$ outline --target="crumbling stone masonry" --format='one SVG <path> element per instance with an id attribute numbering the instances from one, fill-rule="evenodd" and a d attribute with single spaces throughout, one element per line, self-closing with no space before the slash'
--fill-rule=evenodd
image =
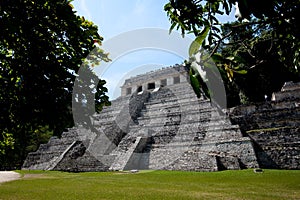
<path id="1" fill-rule="evenodd" d="M 300 169 L 300 83 L 286 82 L 280 92 L 274 93 L 270 102 L 265 102 L 252 105 L 241 106 L 231 109 L 231 118 L 233 123 L 239 125 L 243 134 L 250 137 L 254 144 L 255 150 L 259 164 L 263 168 L 295 169 Z"/>
<path id="2" fill-rule="evenodd" d="M 47 144 L 41 145 L 37 151 L 29 154 L 22 169 L 60 170 L 67 171 L 103 171 L 114 170 L 147 169 L 184 170 L 191 171 L 214 171 L 228 169 L 237 169 L 263 167 L 271 167 L 299 169 L 299 101 L 289 96 L 288 103 L 281 93 L 289 93 L 287 87 L 280 93 L 273 94 L 276 101 L 257 105 L 240 107 L 230 110 L 231 121 L 236 125 L 232 125 L 227 115 L 223 114 L 205 98 L 198 99 L 190 85 L 186 67 L 178 66 L 167 68 L 131 78 L 125 81 L 120 97 L 112 101 L 112 106 L 105 107 L 101 113 L 93 116 L 93 130 L 89 130 L 82 127 L 74 127 L 63 133 L 61 139 L 52 137 Z M 266 119 L 274 118 L 279 119 L 274 121 Z"/>

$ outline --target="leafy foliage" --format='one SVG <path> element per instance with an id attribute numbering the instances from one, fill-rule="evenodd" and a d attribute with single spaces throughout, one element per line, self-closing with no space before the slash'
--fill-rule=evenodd
<path id="1" fill-rule="evenodd" d="M 0 56 L 1 60 L 0 71 L 0 85 L 1 89 L 0 98 L 0 132 L 11 133 L 15 142 L 13 150 L 0 157 L 0 167 L 8 164 L 19 167 L 29 151 L 35 150 L 39 144 L 53 134 L 59 136 L 65 128 L 73 126 L 73 117 L 71 113 L 73 85 L 79 69 L 85 58 L 89 55 L 90 51 L 96 48 L 96 53 L 87 59 L 89 63 L 94 63 L 98 64 L 101 60 L 108 61 L 107 54 L 97 46 L 103 39 L 97 32 L 98 28 L 91 22 L 86 20 L 82 17 L 77 16 L 73 10 L 69 0 L 18 0 L 14 1 L 6 0 L 0 0 L 0 22 L 1 26 L 0 45 Z M 96 95 L 97 109 L 101 109 L 101 105 L 108 102 L 108 98 L 105 94 L 104 81 L 99 81 L 95 74 L 93 74 L 91 65 L 84 64 L 85 70 L 92 75 L 91 80 L 83 86 L 88 88 L 89 92 L 92 96 L 90 101 L 94 101 Z"/>
<path id="2" fill-rule="evenodd" d="M 299 69 L 300 65 L 299 60 L 299 51 L 300 47 L 299 36 L 299 18 L 297 14 L 300 4 L 298 0 L 285 1 L 281 0 L 268 0 L 264 1 L 252 0 L 190 0 L 186 1 L 180 0 L 172 0 L 164 6 L 171 22 L 170 31 L 174 29 L 181 30 L 182 35 L 192 33 L 197 37 L 191 45 L 189 53 L 191 57 L 199 51 L 207 50 L 209 56 L 214 60 L 223 76 L 229 95 L 246 97 L 250 101 L 261 101 L 265 93 L 270 95 L 274 90 L 278 90 L 284 81 L 296 80 L 300 80 Z M 229 14 L 234 8 L 237 21 L 229 24 L 221 24 L 218 19 L 217 15 Z M 242 99 L 237 100 L 236 97 L 229 101 L 233 105 L 238 104 Z M 203 66 L 207 66 L 205 62 L 202 62 Z"/>
<path id="3" fill-rule="evenodd" d="M 13 149 L 14 147 L 14 140 L 12 136 L 12 134 L 8 133 L 6 133 L 2 132 L 0 136 L 0 155 L 5 155 L 5 153 L 7 150 L 8 149 Z"/>

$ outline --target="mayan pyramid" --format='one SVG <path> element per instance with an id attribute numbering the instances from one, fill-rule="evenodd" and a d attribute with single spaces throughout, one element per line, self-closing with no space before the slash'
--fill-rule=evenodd
<path id="1" fill-rule="evenodd" d="M 144 169 L 153 169 L 199 171 L 214 171 L 228 169 L 258 168 L 257 160 L 250 137 L 241 134 L 239 125 L 232 125 L 228 117 L 219 109 L 211 104 L 210 100 L 203 97 L 198 99 L 189 83 L 187 68 L 180 65 L 154 71 L 127 79 L 121 89 L 121 96 L 112 101 L 112 105 L 104 108 L 101 113 L 93 115 L 93 130 L 82 127 L 74 127 L 63 133 L 61 138 L 52 137 L 47 144 L 41 145 L 37 151 L 29 154 L 22 169 L 56 170 L 69 171 L 98 171 Z"/>

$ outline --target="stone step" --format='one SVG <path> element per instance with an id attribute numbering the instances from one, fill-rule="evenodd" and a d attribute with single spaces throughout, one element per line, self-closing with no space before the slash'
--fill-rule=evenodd
<path id="1" fill-rule="evenodd" d="M 282 118 L 284 119 L 289 117 L 290 116 L 294 116 L 300 118 L 300 107 L 296 107 L 298 108 L 286 109 L 270 109 L 259 112 L 254 113 L 251 117 L 252 118 L 254 118 L 258 120 L 264 120 Z"/>
<path id="2" fill-rule="evenodd" d="M 191 92 L 190 92 L 186 90 L 178 91 L 167 90 L 163 89 L 165 90 L 161 90 L 154 93 L 151 93 L 149 100 L 150 101 L 154 101 L 158 99 L 162 100 L 163 101 L 170 99 L 174 100 L 185 99 L 191 98 L 192 99 L 196 99 L 197 97 L 193 91 Z"/>
<path id="3" fill-rule="evenodd" d="M 178 141 L 182 142 L 187 141 L 196 141 L 200 142 L 207 141 L 217 141 L 227 139 L 234 139 L 242 137 L 242 135 L 238 129 L 234 127 L 230 128 L 216 129 L 209 129 L 205 131 L 194 132 L 188 131 L 179 130 L 177 134 L 170 139 L 168 138 L 170 134 L 166 132 L 161 132 L 153 135 L 153 138 L 156 143 L 156 140 L 161 141 L 159 140 L 164 140 L 164 136 L 168 139 L 165 141 Z"/>
<path id="4" fill-rule="evenodd" d="M 32 152 L 28 154 L 28 156 L 27 160 L 30 161 L 35 161 L 38 163 L 36 164 L 47 162 L 52 159 L 52 158 L 57 157 L 62 153 L 60 152 L 53 152 L 47 151 L 43 152 L 35 151 L 37 152 Z"/>
<path id="5" fill-rule="evenodd" d="M 299 152 L 300 152 L 300 147 L 299 149 L 300 143 L 300 142 L 286 142 L 284 143 L 280 143 L 280 145 L 273 143 L 271 143 L 268 145 L 263 146 L 262 150 L 293 150 Z M 300 155 L 299 153 L 298 156 Z"/>
<path id="6" fill-rule="evenodd" d="M 129 105 L 129 101 L 123 101 L 125 102 L 121 102 L 118 104 L 113 105 L 105 107 L 104 108 L 101 112 L 101 113 L 105 113 L 119 110 L 124 107 L 124 106 Z"/>
<path id="7" fill-rule="evenodd" d="M 298 114 L 300 110 L 300 106 L 298 107 L 291 107 L 287 108 L 279 106 L 277 105 L 280 103 L 276 102 L 274 103 L 268 103 L 250 106 L 242 106 L 235 108 L 231 111 L 233 119 L 234 118 L 239 118 L 245 116 L 249 117 L 252 116 L 258 117 L 262 116 L 272 118 L 270 117 L 279 116 L 284 116 L 287 114 L 295 113 Z"/>
<path id="8" fill-rule="evenodd" d="M 154 123 L 142 125 L 143 126 L 137 125 L 131 125 L 130 128 L 131 132 L 133 132 L 133 133 L 141 129 L 148 130 L 161 131 L 164 129 L 168 131 L 169 130 L 175 127 L 176 129 L 176 127 L 189 130 L 191 127 L 194 131 L 199 130 L 206 130 L 211 129 L 209 130 L 214 130 L 218 128 L 228 127 L 231 128 L 238 128 L 239 130 L 239 125 L 229 125 L 226 123 L 218 123 L 218 121 L 209 121 L 211 120 L 204 121 L 200 121 L 196 120 L 198 121 L 193 121 L 183 122 L 176 124 L 168 123 L 164 124 L 160 123 Z"/>
<path id="9" fill-rule="evenodd" d="M 93 119 L 93 124 L 98 124 L 105 123 L 107 122 L 116 120 L 117 116 L 115 115 L 112 115 L 108 116 L 104 117 L 106 116 L 97 117 L 96 119 Z"/>
<path id="10" fill-rule="evenodd" d="M 288 119 L 282 119 L 271 121 L 273 120 L 269 120 L 257 122 L 257 123 L 252 125 L 252 127 L 250 126 L 251 127 L 250 130 L 255 129 L 273 128 L 288 127 L 300 127 L 300 118 L 290 118 Z"/>
<path id="11" fill-rule="evenodd" d="M 206 104 L 211 105 L 210 101 L 208 100 L 201 100 L 194 98 L 186 98 L 182 99 L 172 98 L 171 99 L 167 99 L 163 100 L 162 99 L 154 100 L 149 101 L 145 103 L 145 107 L 149 106 L 153 107 L 158 106 L 172 105 L 176 105 L 177 104 L 181 106 L 191 105 L 197 105 L 202 106 L 200 105 Z"/>
<path id="12" fill-rule="evenodd" d="M 196 111 L 192 111 L 188 112 L 189 111 L 179 112 L 175 112 L 167 114 L 161 113 L 155 113 L 152 115 L 148 114 L 144 116 L 139 117 L 138 119 L 139 124 L 158 123 L 162 123 L 174 121 L 180 122 L 184 122 L 188 121 L 192 123 L 195 121 L 203 122 L 208 121 L 218 121 L 222 120 L 225 122 L 229 122 L 229 120 L 225 117 L 227 116 L 215 116 L 213 112 L 209 110 L 205 110 L 201 112 Z"/>
<path id="13" fill-rule="evenodd" d="M 177 142 L 178 141 L 171 142 L 167 144 L 151 144 L 151 148 L 153 149 L 157 148 L 160 149 L 165 148 L 163 149 L 172 148 L 170 149 L 176 148 L 180 148 L 187 147 L 190 149 L 197 148 L 198 153 L 199 152 L 206 153 L 219 152 L 223 152 L 218 150 L 216 146 L 216 145 L 221 144 L 240 143 L 250 142 L 250 139 L 246 137 L 242 137 L 238 138 L 228 139 L 219 140 L 213 141 L 215 140 L 203 140 L 200 144 L 196 142 L 183 141 Z M 211 146 L 211 148 L 207 148 L 206 146 Z"/>
<path id="14" fill-rule="evenodd" d="M 145 113 L 149 113 L 151 114 L 160 111 L 168 112 L 177 111 L 196 111 L 200 112 L 215 111 L 218 109 L 214 107 L 212 107 L 209 103 L 205 102 L 201 103 L 203 104 L 197 104 L 199 103 L 193 104 L 186 103 L 182 104 L 164 104 L 158 105 L 160 104 L 156 104 L 149 106 L 147 106 L 141 111 L 140 116 L 145 115 Z"/>
<path id="15" fill-rule="evenodd" d="M 112 115 L 120 112 L 122 107 L 118 108 L 113 107 L 111 108 L 103 109 L 99 114 L 95 114 L 93 115 L 97 117 L 99 115 L 107 115 L 105 114 L 110 115 L 112 114 Z"/>
<path id="16" fill-rule="evenodd" d="M 295 142 L 299 142 L 300 140 L 300 128 L 299 126 L 297 127 L 284 127 L 276 128 L 260 129 L 248 131 L 247 134 L 257 142 L 268 146 L 269 144 L 274 145 Z"/>
<path id="17" fill-rule="evenodd" d="M 299 126 L 300 124 L 299 122 L 300 118 L 300 108 L 296 108 L 298 109 L 283 109 L 269 110 L 258 112 L 252 113 L 251 115 L 247 116 L 241 116 L 231 117 L 231 121 L 235 124 L 241 124 L 241 128 L 246 131 L 254 129 L 267 128 L 272 128 L 286 126 Z"/>
<path id="18" fill-rule="evenodd" d="M 206 116 L 205 113 L 201 113 L 201 116 L 197 113 L 189 113 L 185 115 L 184 113 L 180 115 L 170 116 L 162 116 L 164 115 L 149 117 L 140 117 L 137 125 L 131 125 L 134 127 L 129 127 L 132 129 L 144 127 L 167 127 L 175 125 L 180 126 L 187 124 L 190 124 L 192 127 L 196 124 L 208 124 L 211 126 L 217 126 L 221 125 L 226 126 L 231 126 L 230 122 L 226 116 L 218 116 L 214 117 L 209 112 Z"/>
<path id="19" fill-rule="evenodd" d="M 111 101 L 111 105 L 109 106 L 104 106 L 102 111 L 101 110 L 101 114 L 103 112 L 104 113 L 109 112 L 113 110 L 118 110 L 124 106 L 129 104 L 130 99 L 131 97 L 129 96 L 125 96 L 127 97 L 120 97 L 116 99 Z"/>
<path id="20" fill-rule="evenodd" d="M 232 127 L 225 126 L 223 127 L 217 126 L 213 127 L 190 127 L 184 128 L 186 127 L 181 127 L 178 129 L 150 129 L 152 130 L 150 135 L 148 133 L 146 128 L 144 132 L 148 134 L 144 134 L 143 135 L 143 130 L 138 130 L 140 131 L 140 135 L 138 136 L 151 136 L 153 138 L 153 142 L 156 143 L 164 143 L 172 141 L 181 141 L 181 142 L 185 141 L 189 142 L 194 141 L 198 141 L 202 142 L 204 140 L 220 140 L 233 138 L 234 139 L 242 137 L 242 135 L 240 131 L 238 126 L 230 126 Z M 134 137 L 134 135 L 138 135 L 132 130 L 128 135 L 132 137 Z"/>
<path id="21" fill-rule="evenodd" d="M 57 153 L 61 152 L 60 153 L 64 151 L 71 143 L 72 145 L 72 142 L 68 144 L 58 143 L 60 144 L 49 144 L 51 145 L 47 144 L 46 148 L 45 145 L 41 150 L 43 149 L 43 152 L 53 152 Z"/>
<path id="22" fill-rule="evenodd" d="M 104 128 L 110 126 L 114 125 L 115 124 L 117 123 L 114 121 L 101 121 L 103 122 L 99 121 L 94 121 L 93 124 L 93 126 L 97 128 L 98 127 Z"/>
<path id="23" fill-rule="evenodd" d="M 174 117 L 176 120 L 179 116 L 181 118 L 177 121 L 195 121 L 199 120 L 202 121 L 203 119 L 213 121 L 222 120 L 228 122 L 230 121 L 228 117 L 224 115 L 220 115 L 210 108 L 206 109 L 204 109 L 200 111 L 196 110 L 191 110 L 185 111 L 187 110 L 182 111 L 170 112 L 163 111 L 159 112 L 154 112 L 148 113 L 150 112 L 143 112 L 144 116 L 141 116 L 137 118 L 139 122 L 146 121 L 157 121 L 165 119 Z"/>
<path id="24" fill-rule="evenodd" d="M 120 112 L 120 110 L 111 110 L 113 111 L 106 112 L 102 112 L 98 114 L 95 114 L 93 117 L 94 120 L 96 120 L 104 118 L 113 118 L 117 116 Z"/>

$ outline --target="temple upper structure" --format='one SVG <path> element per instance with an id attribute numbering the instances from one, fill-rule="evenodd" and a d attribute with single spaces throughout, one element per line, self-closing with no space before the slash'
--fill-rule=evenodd
<path id="1" fill-rule="evenodd" d="M 121 88 L 121 96 L 125 96 L 133 94 L 135 92 L 139 93 L 140 92 L 148 90 L 153 90 L 156 88 L 172 85 L 174 84 L 185 83 L 189 82 L 189 78 L 186 67 L 181 65 L 175 65 L 174 67 L 170 67 L 161 69 L 154 71 L 149 72 L 145 74 L 136 76 L 129 79 L 126 79 L 124 84 Z"/>

